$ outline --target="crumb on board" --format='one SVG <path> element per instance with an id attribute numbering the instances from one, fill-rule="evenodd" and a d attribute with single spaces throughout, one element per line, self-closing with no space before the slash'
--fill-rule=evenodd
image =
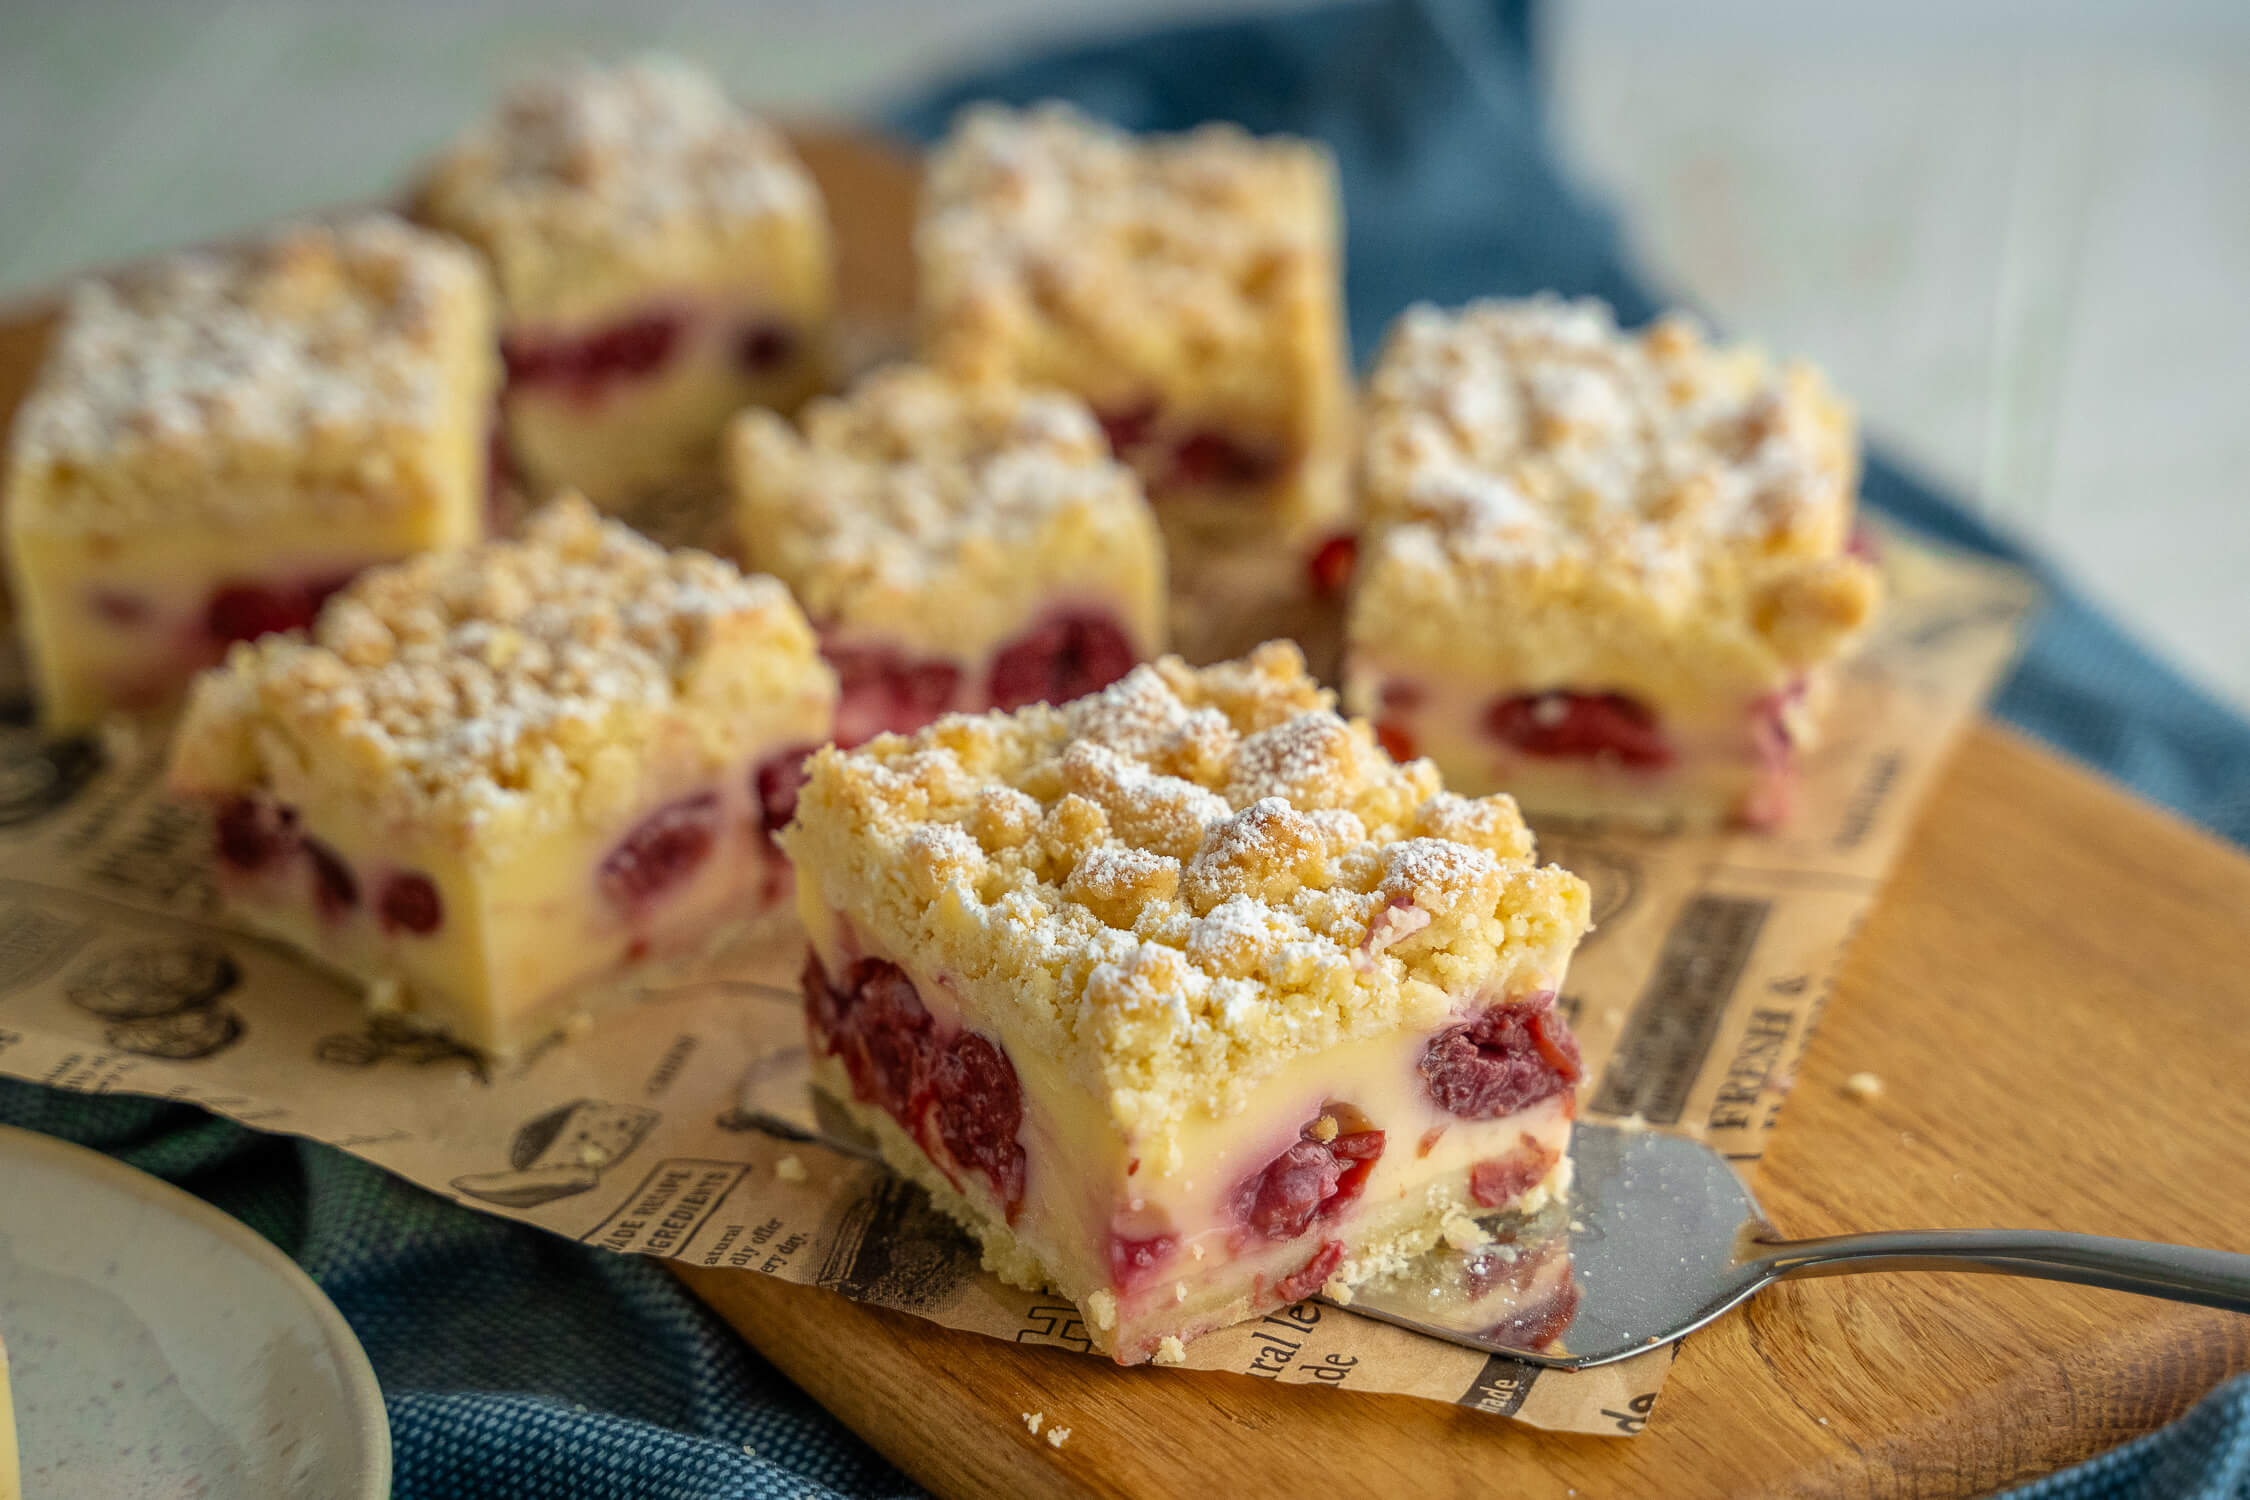
<path id="1" fill-rule="evenodd" d="M 1178 1365 L 1185 1362 L 1185 1350 L 1183 1341 L 1175 1335 L 1166 1335 L 1160 1339 L 1156 1351 L 1152 1357 L 1152 1362 L 1159 1365 Z"/>
<path id="2" fill-rule="evenodd" d="M 1035 1436 L 1039 1433 L 1044 1419 L 1044 1411 L 1022 1413 L 1021 1418 L 1030 1433 Z"/>
<path id="3" fill-rule="evenodd" d="M 775 1168 L 776 1176 L 785 1182 L 798 1183 L 806 1181 L 808 1175 L 807 1170 L 801 1160 L 794 1154 L 782 1156 L 776 1163 Z"/>
<path id="4" fill-rule="evenodd" d="M 1046 1440 L 1051 1447 L 1059 1449 L 1066 1443 L 1071 1434 L 1071 1428 L 1060 1426 L 1055 1426 L 1048 1429 L 1046 1436 Z"/>
<path id="5" fill-rule="evenodd" d="M 1844 1081 L 1843 1090 L 1849 1096 L 1863 1102 L 1874 1100 L 1883 1094 L 1885 1086 L 1880 1076 L 1872 1072 L 1860 1071 L 1852 1074 Z"/>

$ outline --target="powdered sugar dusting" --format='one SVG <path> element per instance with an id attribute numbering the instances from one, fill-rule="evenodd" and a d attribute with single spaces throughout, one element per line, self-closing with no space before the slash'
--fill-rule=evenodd
<path id="1" fill-rule="evenodd" d="M 76 289 L 39 383 L 15 423 L 18 468 L 59 463 L 114 463 L 133 449 L 164 448 L 193 455 L 223 472 L 233 447 L 353 442 L 372 459 L 391 431 L 426 432 L 456 417 L 443 379 L 441 319 L 469 316 L 482 277 L 465 249 L 386 215 L 373 215 L 333 227 L 303 225 L 238 251 L 181 255 L 114 283 L 88 283 Z"/>
<path id="2" fill-rule="evenodd" d="M 1402 315 L 1370 383 L 1368 434 L 1370 504 L 1379 519 L 1428 523 L 1435 543 L 1467 563 L 1524 569 L 1577 563 L 1639 576 L 1655 589 L 1684 590 L 1714 556 L 1838 550 L 1848 524 L 1857 469 L 1848 415 L 1813 371 L 1799 365 L 1776 369 L 1753 350 L 1712 346 L 1689 321 L 1672 317 L 1636 334 L 1621 333 L 1603 304 L 1544 296 L 1518 302 L 1478 301 L 1450 314 L 1424 305 Z"/>

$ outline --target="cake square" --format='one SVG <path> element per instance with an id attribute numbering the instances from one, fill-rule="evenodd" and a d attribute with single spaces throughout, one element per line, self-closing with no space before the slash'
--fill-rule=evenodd
<path id="1" fill-rule="evenodd" d="M 1250 580 L 1283 600 L 1305 594 L 1313 554 L 1347 527 L 1352 397 L 1340 296 L 1339 210 L 1332 162 L 1318 144 L 1212 124 L 1184 134 L 1134 137 L 1056 103 L 1021 111 L 984 105 L 966 111 L 929 161 L 916 237 L 923 357 L 957 373 L 1070 389 L 1093 405 L 1116 451 L 1139 471 L 1169 540 L 1183 649 L 1200 655 L 1217 622 L 1195 606 L 1210 592 L 1184 586 L 1192 570 L 1246 556 L 1276 561 L 1274 575 Z"/>
<path id="2" fill-rule="evenodd" d="M 1410 309 L 1397 324 L 1369 384 L 1364 483 L 1370 534 L 1347 624 L 1345 695 L 1397 755 L 1429 754 L 1452 788 L 1470 795 L 1505 788 L 1533 813 L 1661 825 L 1776 825 L 1788 816 L 1800 758 L 1815 742 L 1832 669 L 1876 613 L 1881 581 L 1854 530 L 1857 463 L 1852 416 L 1814 369 L 1773 365 L 1756 349 L 1714 345 L 1680 316 L 1622 333 L 1602 303 L 1544 298 Z"/>
<path id="3" fill-rule="evenodd" d="M 1064 702 L 1107 685 L 1164 646 L 1164 558 L 1157 526 L 1131 470 L 1112 460 L 1102 432 L 1083 403 L 1059 391 L 956 381 L 923 367 L 901 364 L 868 375 L 846 398 L 818 398 L 805 409 L 799 429 L 771 412 L 749 411 L 737 419 L 728 441 L 737 545 L 745 566 L 780 577 L 807 611 L 841 680 L 836 739 L 848 747 L 884 731 L 911 732 L 944 712 L 1012 709 L 1034 701 Z"/>
<path id="4" fill-rule="evenodd" d="M 6 522 L 13 586 L 43 721 L 57 730 L 87 729 L 110 710 L 155 711 L 171 706 L 195 671 L 219 661 L 232 641 L 309 623 L 322 598 L 364 567 L 430 548 L 464 545 L 481 536 L 487 489 L 487 431 L 495 371 L 489 291 L 479 266 L 458 245 L 378 214 L 331 226 L 299 226 L 242 249 L 177 256 L 124 279 L 76 288 L 39 375 L 15 422 L 8 465 Z"/>
<path id="5" fill-rule="evenodd" d="M 799 761 L 828 734 L 836 687 L 806 622 L 781 585 L 704 553 L 662 549 L 569 496 L 531 518 L 522 539 L 422 557 L 366 574 L 328 602 L 309 636 L 271 636 L 241 647 L 197 685 L 172 752 L 170 788 L 214 809 L 220 891 L 231 914 L 367 984 L 370 1001 L 503 1058 L 541 1039 L 585 1008 L 589 985 L 653 973 L 653 965 L 705 951 L 734 924 L 788 921 L 788 871 L 771 838 L 789 815 Z"/>
<path id="6" fill-rule="evenodd" d="M 782 136 L 732 103 L 708 72 L 657 56 L 606 69 L 581 64 L 537 73 L 510 89 L 494 116 L 471 129 L 431 167 L 415 191 L 416 216 L 469 242 L 491 261 L 501 301 L 507 378 L 504 406 L 509 447 L 520 478 L 535 495 L 573 486 L 610 509 L 672 485 L 715 477 L 724 422 L 745 404 L 790 408 L 824 385 L 832 306 L 831 252 L 823 198 Z"/>
<path id="7" fill-rule="evenodd" d="M 1080 1305 L 1093 1340 L 1123 1363 L 1170 1356 L 1196 1334 L 1398 1265 L 1483 1210 L 1536 1208 L 1565 1187 L 1579 1052 L 1553 1001 L 1589 913 L 1584 881 L 1534 861 L 1532 839 L 1506 796 L 1473 801 L 1445 793 L 1428 761 L 1397 764 L 1307 676 L 1295 647 L 1279 642 L 1200 672 L 1169 656 L 1074 704 L 944 719 L 916 734 L 814 755 L 785 844 L 812 950 L 804 985 L 816 1084 L 875 1135 L 889 1161 L 983 1241 L 987 1265 L 1022 1286 L 1050 1286 Z"/>

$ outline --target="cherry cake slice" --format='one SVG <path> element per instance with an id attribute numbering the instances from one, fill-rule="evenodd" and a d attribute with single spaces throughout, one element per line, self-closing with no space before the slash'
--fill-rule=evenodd
<path id="1" fill-rule="evenodd" d="M 817 187 L 782 136 L 732 102 L 708 72 L 675 60 L 647 58 L 607 68 L 580 64 L 529 74 L 430 166 L 414 191 L 417 215 L 473 245 L 491 261 L 502 306 L 506 431 L 512 463 L 535 496 L 575 487 L 606 508 L 624 507 L 673 485 L 708 482 L 717 472 L 720 437 L 728 417 L 748 404 L 792 408 L 824 383 L 832 298 L 832 258 L 824 205 Z"/>
<path id="2" fill-rule="evenodd" d="M 482 270 L 462 247 L 382 214 L 330 226 L 300 226 L 238 249 L 176 257 L 114 283 L 80 287 L 15 427 L 7 483 L 8 552 L 42 715 L 51 729 L 86 729 L 111 711 L 156 712 L 176 706 L 196 671 L 219 662 L 232 643 L 309 625 L 325 597 L 364 567 L 476 540 L 482 531 L 493 367 L 491 302 Z"/>
<path id="3" fill-rule="evenodd" d="M 909 733 L 947 712 L 1066 702 L 1110 684 L 1163 647 L 1164 561 L 1158 529 L 1134 472 L 1112 459 L 1099 427 L 1084 403 L 1061 391 L 958 381 L 925 367 L 897 364 L 869 375 L 844 397 L 816 399 L 794 425 L 770 411 L 739 416 L 727 443 L 737 548 L 746 565 L 784 579 L 814 619 L 842 684 L 835 738 L 848 748 L 883 732 Z"/>
<path id="4" fill-rule="evenodd" d="M 1626 334 L 1599 303 L 1541 299 L 1410 310 L 1395 327 L 1369 386 L 1367 482 L 1369 538 L 1347 619 L 1345 694 L 1397 755 L 1430 755 L 1456 791 L 1509 791 L 1531 813 L 1661 824 L 1774 826 L 1788 818 L 1803 756 L 1816 742 L 1828 682 L 1877 609 L 1880 573 L 1854 539 L 1857 463 L 1849 412 L 1814 371 L 1712 343 L 1680 317 Z"/>
<path id="5" fill-rule="evenodd" d="M 173 751 L 171 788 L 212 808 L 219 887 L 230 914 L 364 983 L 370 1000 L 497 1056 L 516 1055 L 658 964 L 699 953 L 732 928 L 779 937 L 791 926 L 788 871 L 775 838 L 795 810 L 802 758 L 829 735 L 836 689 L 809 625 L 781 585 L 699 552 L 666 551 L 569 497 L 530 519 L 523 537 L 370 571 L 327 602 L 307 636 L 267 636 L 198 683 Z"/>
<path id="6" fill-rule="evenodd" d="M 1580 1056 L 1554 998 L 1588 915 L 1585 883 L 1536 859 L 1513 803 L 1446 794 L 1427 761 L 1397 764 L 1307 676 L 1296 648 L 1279 643 L 1200 672 L 1169 656 L 1066 706 L 949 719 L 913 735 L 814 755 L 783 842 L 797 867 L 799 911 L 812 943 L 803 992 L 816 1083 L 876 1136 L 887 1159 L 979 1238 L 1001 1275 L 1076 1301 L 1093 1340 L 1121 1363 L 1175 1359 L 1198 1333 L 1396 1268 L 1486 1211 L 1534 1209 L 1565 1190 Z"/>

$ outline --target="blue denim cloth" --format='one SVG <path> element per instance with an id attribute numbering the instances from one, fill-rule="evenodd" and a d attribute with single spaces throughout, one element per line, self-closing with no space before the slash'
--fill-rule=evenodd
<path id="1" fill-rule="evenodd" d="M 615 1497 L 619 1500 L 913 1494 L 910 1483 L 756 1357 L 656 1264 L 582 1247 L 452 1205 L 325 1146 L 259 1135 L 180 1106 L 0 1084 L 0 1120 L 89 1143 L 177 1182 L 248 1221 L 300 1261 L 333 1297 L 368 1349 L 390 1403 L 399 1497 Z M 1612 220 L 1559 175 L 1544 132 L 1527 3 L 1430 0 L 1354 7 L 1174 31 L 1005 64 L 892 112 L 894 125 L 926 139 L 967 99 L 1065 97 L 1135 128 L 1177 128 L 1218 117 L 1321 137 L 1339 154 L 1350 226 L 1349 300 L 1355 345 L 1366 352 L 1405 303 L 1549 289 L 1605 296 L 1628 321 L 1646 317 L 1658 302 L 1624 259 Z M 2250 729 L 2147 655 L 2050 575 L 2050 604 L 1996 707 L 2005 718 L 2233 839 L 2250 843 Z M 2250 1381 L 2234 1381 L 2172 1427 L 2018 1493 L 2044 1500 L 2250 1496 Z M 1945 497 L 1878 455 L 1868 468 L 1867 496 L 1884 511 L 1940 537 L 2039 566 Z"/>

